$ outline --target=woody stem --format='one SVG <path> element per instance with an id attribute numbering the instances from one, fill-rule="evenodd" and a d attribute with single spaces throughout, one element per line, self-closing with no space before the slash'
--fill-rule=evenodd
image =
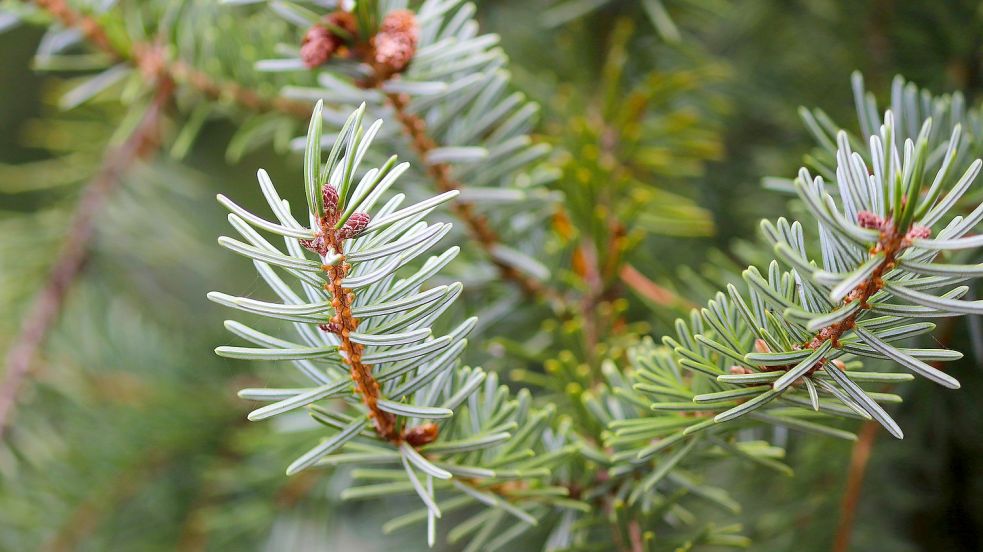
<path id="1" fill-rule="evenodd" d="M 209 98 L 230 100 L 247 110 L 259 112 L 279 112 L 305 120 L 310 117 L 311 109 L 308 104 L 278 96 L 268 97 L 257 93 L 233 81 L 215 79 L 182 60 L 169 60 L 165 58 L 163 49 L 154 43 L 134 42 L 125 48 L 115 44 L 98 20 L 75 10 L 64 0 L 33 0 L 36 5 L 66 26 L 80 30 L 90 44 L 114 59 L 130 62 L 158 79 L 186 84 Z"/>
<path id="2" fill-rule="evenodd" d="M 485 216 L 477 212 L 473 203 L 459 199 L 450 205 L 455 215 L 465 223 L 471 236 L 485 252 L 504 280 L 513 282 L 530 297 L 553 299 L 558 297 L 558 293 L 537 280 L 521 272 L 511 265 L 497 259 L 493 250 L 502 242 Z M 387 94 L 387 98 L 395 110 L 396 116 L 408 136 L 415 151 L 426 167 L 428 173 L 435 183 L 440 192 L 445 192 L 462 189 L 462 185 L 452 177 L 450 166 L 444 163 L 427 162 L 428 155 L 438 144 L 427 134 L 425 121 L 408 111 L 408 99 L 402 94 Z"/>
<path id="3" fill-rule="evenodd" d="M 809 349 L 815 349 L 827 341 L 831 341 L 834 347 L 839 347 L 839 340 L 844 334 L 855 326 L 856 320 L 863 311 L 869 308 L 868 300 L 883 287 L 883 275 L 894 267 L 897 256 L 904 248 L 904 238 L 908 229 L 895 229 L 889 226 L 887 230 L 882 230 L 880 240 L 872 252 L 884 252 L 884 258 L 867 279 L 862 282 L 842 303 L 841 308 L 857 300 L 862 307 L 843 320 L 820 330 L 808 345 Z M 820 367 L 825 363 L 821 362 L 816 365 Z"/>
<path id="4" fill-rule="evenodd" d="M 351 309 L 355 299 L 354 292 L 343 287 L 343 281 L 351 267 L 344 261 L 342 242 L 329 220 L 325 219 L 321 225 L 321 232 L 327 247 L 343 257 L 336 265 L 323 267 L 328 277 L 325 289 L 330 293 L 335 314 L 328 326 L 330 331 L 340 337 L 340 348 L 349 367 L 351 376 L 358 394 L 368 410 L 376 431 L 379 436 L 388 441 L 398 442 L 402 439 L 397 426 L 396 415 L 379 409 L 380 386 L 372 374 L 371 367 L 361 362 L 364 348 L 361 344 L 353 342 L 349 334 L 357 329 L 359 322 L 352 314 Z"/>

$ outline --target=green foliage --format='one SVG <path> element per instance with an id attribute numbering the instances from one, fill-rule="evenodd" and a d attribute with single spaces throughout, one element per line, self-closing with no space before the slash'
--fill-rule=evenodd
<path id="1" fill-rule="evenodd" d="M 862 46 L 918 35 L 906 20 L 889 29 L 866 3 L 859 22 L 835 6 L 797 1 L 783 10 L 756 0 L 735 9 L 714 2 L 553 0 L 532 10 L 525 2 L 473 4 L 459 0 L 186 2 L 4 2 L 0 30 L 24 23 L 45 28 L 32 62 L 51 87 L 43 117 L 19 126 L 22 162 L 0 164 L 0 256 L 0 294 L 13 315 L 0 320 L 5 343 L 18 342 L 29 298 L 59 265 L 58 246 L 76 239 L 65 225 L 86 182 L 110 168 L 118 189 L 99 207 L 85 271 L 59 301 L 32 381 L 21 390 L 18 415 L 0 453 L 0 548 L 325 549 L 383 546 L 476 550 L 697 550 L 789 548 L 799 528 L 829 538 L 838 483 L 859 423 L 876 422 L 896 437 L 967 431 L 959 422 L 929 414 L 922 379 L 967 393 L 976 381 L 962 355 L 979 341 L 978 319 L 953 327 L 952 316 L 983 313 L 975 297 L 982 196 L 972 185 L 980 168 L 980 112 L 959 93 L 934 96 L 897 76 L 884 111 L 857 72 L 852 81 L 859 124 L 839 125 L 851 107 L 836 64 L 862 65 L 877 89 L 887 58 Z M 112 154 L 163 97 L 158 142 L 125 166 L 113 167 Z M 977 91 L 960 33 L 947 33 L 968 98 Z M 203 198 L 216 193 L 236 234 L 217 243 L 240 257 L 214 254 L 218 206 Z M 767 178 L 764 192 L 745 185 L 763 174 L 790 174 L 809 133 L 816 144 L 795 179 Z M 218 336 L 217 309 L 201 311 L 205 286 L 210 300 L 249 318 L 224 322 L 232 338 Z M 902 505 L 887 513 L 858 511 L 859 531 L 872 531 Z M 794 103 L 827 94 L 821 109 L 800 109 L 804 130 L 793 128 Z M 782 44 L 795 17 L 809 17 L 800 39 Z M 906 6 L 902 13 L 944 21 L 936 9 Z M 762 240 L 747 235 L 763 212 Z M 258 188 L 242 186 L 259 165 Z M 313 39 L 329 50 L 309 56 Z"/>

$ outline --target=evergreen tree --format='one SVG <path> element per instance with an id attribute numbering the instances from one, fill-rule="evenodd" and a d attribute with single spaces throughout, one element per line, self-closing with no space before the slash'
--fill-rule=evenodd
<path id="1" fill-rule="evenodd" d="M 983 195 L 975 185 L 980 170 L 979 59 L 973 6 L 907 6 L 893 14 L 878 2 L 820 7 L 811 4 L 579 1 L 469 3 L 459 0 L 102 2 L 39 0 L 0 3 L 13 77 L 3 76 L 5 118 L 16 131 L 3 139 L 0 292 L 9 314 L 0 319 L 6 352 L 0 399 L 0 549 L 202 549 L 342 550 L 352 548 L 578 550 L 848 549 L 854 533 L 856 549 L 975 548 L 980 524 L 978 498 L 959 495 L 980 452 L 973 420 L 983 301 L 976 300 Z M 875 437 L 889 435 L 874 447 L 874 464 L 912 458 L 938 473 L 953 465 L 948 488 L 966 514 L 905 532 L 898 525 L 927 510 L 897 464 L 869 471 L 876 484 L 859 493 Z M 964 91 L 937 95 L 897 76 L 883 96 L 868 91 L 858 65 L 876 89 L 910 63 L 926 85 L 956 85 Z M 923 20 L 939 21 L 940 37 L 924 37 Z M 935 433 L 950 447 L 918 449 Z M 909 47 L 936 40 L 909 60 Z"/>

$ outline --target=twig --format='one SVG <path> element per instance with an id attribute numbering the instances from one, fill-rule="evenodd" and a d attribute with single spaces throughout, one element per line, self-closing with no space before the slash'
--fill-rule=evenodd
<path id="1" fill-rule="evenodd" d="M 529 296 L 550 299 L 558 298 L 559 294 L 539 281 L 521 272 L 511 265 L 496 258 L 494 251 L 501 241 L 486 217 L 477 212 L 473 203 L 458 199 L 450 205 L 455 215 L 466 224 L 473 239 L 481 246 L 497 269 L 503 279 L 514 282 Z M 440 192 L 460 190 L 464 187 L 452 178 L 450 166 L 444 163 L 434 163 L 427 160 L 428 155 L 438 144 L 427 134 L 425 121 L 408 111 L 408 98 L 399 94 L 387 94 L 388 100 L 395 110 L 397 118 L 408 136 L 415 151 Z"/>
<path id="2" fill-rule="evenodd" d="M 619 273 L 620 279 L 633 290 L 643 297 L 662 307 L 667 307 L 682 306 L 692 308 L 696 306 L 667 288 L 661 286 L 647 277 L 633 266 L 629 263 L 625 263 L 622 267 Z"/>
<path id="3" fill-rule="evenodd" d="M 847 552 L 852 536 L 854 521 L 862 487 L 871 453 L 878 431 L 879 424 L 873 420 L 866 420 L 862 426 L 857 440 L 853 446 L 846 486 L 841 504 L 841 512 L 833 545 L 832 552 Z M 952 338 L 956 318 L 949 317 L 944 320 L 944 325 L 939 340 L 940 347 L 945 348 Z M 932 365 L 937 368 L 941 368 L 941 362 L 935 361 Z"/>
<path id="4" fill-rule="evenodd" d="M 834 552 L 848 552 L 856 511 L 859 501 L 860 493 L 873 446 L 878 433 L 879 425 L 876 421 L 868 420 L 862 425 L 858 438 L 853 447 L 849 467 L 849 471 L 843 498 L 841 504 L 841 513 L 832 550 Z"/>
<path id="5" fill-rule="evenodd" d="M 35 4 L 66 26 L 79 29 L 92 45 L 115 59 L 131 62 L 145 72 L 160 79 L 186 84 L 211 99 L 227 99 L 251 111 L 264 112 L 281 112 L 304 120 L 309 119 L 313 108 L 306 103 L 292 100 L 279 96 L 269 97 L 261 95 L 235 82 L 215 79 L 182 60 L 167 60 L 163 50 L 158 44 L 137 42 L 132 43 L 128 49 L 121 47 L 113 42 L 101 24 L 94 18 L 76 11 L 63 0 L 34 0 Z"/>
<path id="6" fill-rule="evenodd" d="M 93 18 L 75 11 L 63 0 L 34 0 L 36 4 L 67 26 L 78 28 L 93 45 L 115 58 L 130 61 L 146 72 L 187 84 L 208 97 L 216 99 L 227 98 L 252 111 L 277 111 L 303 119 L 309 118 L 312 110 L 308 104 L 281 97 L 265 97 L 234 82 L 216 80 L 181 60 L 167 61 L 160 48 L 153 44 L 135 42 L 128 51 L 114 45 L 101 25 Z M 501 242 L 486 218 L 476 211 L 472 203 L 458 200 L 452 204 L 452 210 L 467 226 L 473 238 L 485 251 L 504 279 L 514 282 L 529 296 L 551 299 L 558 297 L 557 293 L 535 279 L 524 274 L 509 264 L 496 259 L 493 250 Z M 415 149 L 440 191 L 461 190 L 461 185 L 450 177 L 450 167 L 445 163 L 427 163 L 426 154 L 437 145 L 426 135 L 424 121 L 408 112 L 405 98 L 391 93 L 388 98 L 395 109 L 399 120 L 412 142 Z"/>
<path id="7" fill-rule="evenodd" d="M 119 184 L 124 173 L 135 161 L 148 155 L 157 148 L 159 124 L 162 112 L 173 92 L 173 82 L 166 79 L 158 82 L 157 92 L 139 123 L 123 144 L 107 153 L 99 172 L 85 188 L 68 228 L 66 239 L 46 282 L 24 317 L 21 328 L 5 358 L 6 371 L 0 389 L 0 440 L 2 440 L 9 426 L 19 391 L 30 372 L 31 364 L 48 333 L 57 320 L 69 289 L 81 271 L 89 253 L 89 244 L 94 234 L 94 220 L 108 197 Z"/>
<path id="8" fill-rule="evenodd" d="M 340 350 L 344 352 L 344 358 L 350 369 L 351 378 L 362 401 L 368 409 L 378 435 L 390 442 L 399 442 L 401 438 L 397 424 L 396 415 L 381 409 L 377 404 L 381 394 L 379 384 L 372 374 L 371 367 L 362 362 L 363 346 L 351 340 L 350 333 L 356 331 L 359 321 L 352 315 L 351 308 L 355 300 L 354 292 L 343 287 L 343 282 L 348 273 L 350 267 L 343 258 L 336 265 L 323 267 L 328 277 L 325 289 L 330 293 L 335 315 L 327 326 L 328 330 L 338 335 L 341 341 Z M 344 239 L 334 227 L 335 220 L 326 216 L 321 220 L 321 234 L 327 247 L 338 254 L 345 255 L 342 248 Z"/>

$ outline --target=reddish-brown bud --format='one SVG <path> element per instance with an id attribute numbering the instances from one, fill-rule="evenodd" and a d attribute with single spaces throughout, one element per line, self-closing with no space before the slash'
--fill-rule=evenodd
<path id="1" fill-rule="evenodd" d="M 325 183 L 322 188 L 322 197 L 325 213 L 329 218 L 334 216 L 337 212 L 339 200 L 339 195 L 337 189 L 329 183 Z"/>
<path id="2" fill-rule="evenodd" d="M 931 229 L 928 227 L 916 224 L 911 227 L 905 236 L 905 240 L 909 241 L 916 239 L 925 239 L 931 237 L 932 233 Z"/>
<path id="3" fill-rule="evenodd" d="M 419 447 L 433 442 L 438 438 L 439 429 L 437 425 L 433 423 L 426 423 L 421 425 L 410 428 L 404 431 L 403 440 L 414 447 Z"/>
<path id="4" fill-rule="evenodd" d="M 338 39 L 327 29 L 316 24 L 305 33 L 300 50 L 300 57 L 305 66 L 312 69 L 326 63 L 330 58 L 339 45 Z"/>
<path id="5" fill-rule="evenodd" d="M 362 233 L 367 227 L 371 219 L 371 218 L 367 213 L 361 212 L 357 212 L 352 214 L 338 234 L 339 238 L 346 239 L 355 237 Z"/>
<path id="6" fill-rule="evenodd" d="M 357 22 L 355 17 L 352 13 L 342 10 L 338 10 L 325 17 L 325 21 L 329 24 L 329 29 L 331 26 L 343 30 L 354 38 L 357 33 Z"/>
<path id="7" fill-rule="evenodd" d="M 761 353 L 767 353 L 771 351 L 767 343 L 762 339 L 756 339 L 754 343 L 754 348 L 756 352 Z"/>
<path id="8" fill-rule="evenodd" d="M 327 255 L 327 246 L 322 235 L 318 234 L 312 240 L 299 240 L 300 245 L 305 248 L 322 256 Z"/>
<path id="9" fill-rule="evenodd" d="M 385 16 L 374 39 L 375 55 L 375 61 L 380 64 L 385 65 L 396 71 L 401 71 L 409 64 L 416 52 L 419 34 L 419 28 L 414 14 L 407 10 L 395 10 Z"/>
<path id="10" fill-rule="evenodd" d="M 857 222 L 861 227 L 871 229 L 881 229 L 884 223 L 884 219 L 876 214 L 868 211 L 860 211 L 857 215 Z"/>
<path id="11" fill-rule="evenodd" d="M 318 324 L 318 328 L 325 332 L 337 334 L 341 332 L 341 328 L 336 322 L 332 320 L 325 324 Z"/>

